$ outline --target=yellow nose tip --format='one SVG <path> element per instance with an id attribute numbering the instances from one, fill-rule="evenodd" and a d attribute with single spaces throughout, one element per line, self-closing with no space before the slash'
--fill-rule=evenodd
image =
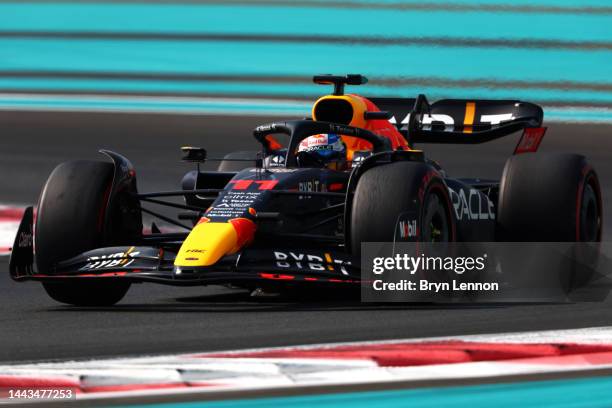
<path id="1" fill-rule="evenodd" d="M 201 222 L 195 226 L 182 245 L 174 262 L 174 266 L 185 267 L 210 266 L 215 264 L 219 259 L 228 254 L 235 253 L 252 238 L 255 228 L 255 224 L 251 221 L 247 219 L 234 219 L 227 222 Z"/>

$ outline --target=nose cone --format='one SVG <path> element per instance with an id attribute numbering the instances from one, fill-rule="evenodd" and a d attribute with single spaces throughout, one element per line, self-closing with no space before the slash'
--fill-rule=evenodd
<path id="1" fill-rule="evenodd" d="M 255 222 L 245 218 L 237 218 L 224 222 L 209 222 L 203 218 L 194 228 L 183 243 L 174 262 L 174 266 L 185 267 L 194 267 L 214 265 L 219 259 L 226 255 L 235 253 L 252 240 L 256 229 Z"/>

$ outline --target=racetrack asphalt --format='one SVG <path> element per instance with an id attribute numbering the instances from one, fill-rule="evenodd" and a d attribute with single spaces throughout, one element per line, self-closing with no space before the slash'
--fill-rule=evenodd
<path id="1" fill-rule="evenodd" d="M 317 300 L 302 302 L 251 299 L 244 292 L 220 288 L 175 288 L 148 284 L 134 285 L 124 300 L 112 308 L 85 309 L 63 306 L 52 301 L 37 283 L 16 284 L 8 276 L 8 259 L 0 260 L 0 362 L 216 350 L 328 342 L 404 338 L 516 331 L 612 326 L 612 300 L 601 302 L 551 305 L 461 305 L 447 306 L 411 305 L 369 306 L 345 301 Z M 102 157 L 95 153 L 98 148 L 115 149 L 130 158 L 136 166 L 141 191 L 174 189 L 190 166 L 179 162 L 181 145 L 200 145 L 206 147 L 212 157 L 234 150 L 257 147 L 251 136 L 252 128 L 271 119 L 259 117 L 245 118 L 211 116 L 79 113 L 0 112 L 0 203 L 34 204 L 46 178 L 54 166 L 65 160 Z M 612 144 L 612 125 L 551 124 L 541 151 L 573 151 L 586 154 L 598 172 L 604 191 L 606 240 L 610 240 L 612 185 L 612 162 L 609 157 Z M 422 146 L 431 157 L 441 162 L 453 176 L 500 177 L 505 157 L 511 153 L 518 135 L 478 146 Z"/>

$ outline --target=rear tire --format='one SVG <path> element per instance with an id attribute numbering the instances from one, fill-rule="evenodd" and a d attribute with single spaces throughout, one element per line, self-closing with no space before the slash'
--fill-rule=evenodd
<path id="1" fill-rule="evenodd" d="M 440 175 L 430 166 L 421 162 L 396 162 L 375 167 L 366 171 L 358 181 L 352 203 L 350 233 L 350 248 L 354 254 L 360 254 L 362 242 L 388 242 L 404 240 L 436 242 L 454 241 L 454 220 L 451 213 L 448 191 Z M 401 237 L 397 222 L 405 215 L 404 221 L 417 220 L 418 235 Z"/>
<path id="2" fill-rule="evenodd" d="M 498 212 L 498 238 L 503 241 L 566 242 L 596 242 L 601 240 L 602 226 L 602 211 L 600 187 L 597 175 L 583 156 L 575 154 L 556 154 L 527 153 L 513 156 L 507 160 L 500 185 Z"/>
<path id="3" fill-rule="evenodd" d="M 104 217 L 111 188 L 114 168 L 110 163 L 95 161 L 71 161 L 59 165 L 52 173 L 46 183 L 39 202 L 35 230 L 35 252 L 37 268 L 40 273 L 53 274 L 55 264 L 84 252 L 106 244 L 104 234 Z M 89 281 L 69 282 L 50 282 L 42 284 L 51 298 L 63 303 L 84 306 L 106 306 L 118 302 L 125 294 L 129 288 L 129 282 L 107 281 L 93 279 Z"/>

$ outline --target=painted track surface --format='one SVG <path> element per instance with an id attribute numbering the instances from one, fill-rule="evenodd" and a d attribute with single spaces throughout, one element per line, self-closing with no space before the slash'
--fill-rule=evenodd
<path id="1" fill-rule="evenodd" d="M 15 284 L 8 279 L 7 260 L 0 260 L 0 295 L 4 306 L 0 312 L 0 360 L 5 361 L 198 351 L 329 342 L 582 327 L 612 325 L 611 302 L 556 305 L 515 305 L 438 307 L 428 306 L 396 306 L 370 307 L 354 303 L 323 301 L 296 303 L 284 301 L 254 301 L 241 292 L 208 288 L 170 288 L 152 285 L 136 285 L 117 307 L 102 309 L 80 309 L 61 306 L 51 301 L 37 284 Z M 116 149 L 132 159 L 137 168 L 141 191 L 175 187 L 183 174 L 189 167 L 178 162 L 178 147 L 186 144 L 206 146 L 211 153 L 254 147 L 249 131 L 267 118 L 232 118 L 160 115 L 154 116 L 113 114 L 0 113 L 0 123 L 3 136 L 0 140 L 0 202 L 30 203 L 35 201 L 46 177 L 56 164 L 69 159 L 96 157 L 95 151 L 102 147 Z M 547 151 L 576 151 L 588 155 L 601 176 L 605 198 L 611 198 L 612 165 L 609 160 L 612 126 L 552 125 L 541 150 Z M 510 138 L 475 147 L 426 147 L 431 157 L 443 163 L 452 175 L 499 177 L 505 158 L 513 148 L 516 138 Z M 607 241 L 611 222 L 606 217 Z"/>

